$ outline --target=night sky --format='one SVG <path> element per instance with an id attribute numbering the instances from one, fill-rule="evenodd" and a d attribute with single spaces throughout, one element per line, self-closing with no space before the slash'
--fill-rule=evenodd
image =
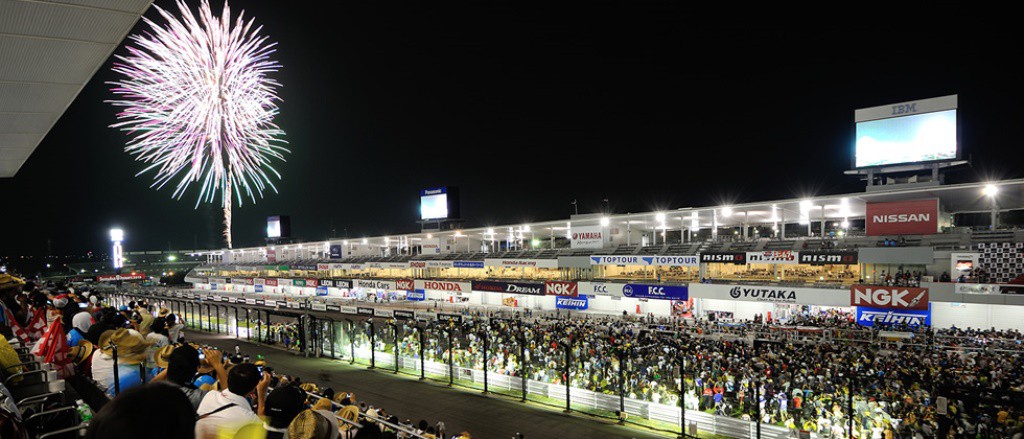
<path id="1" fill-rule="evenodd" d="M 695 10 L 684 2 L 568 6 L 480 3 L 454 5 L 430 1 L 404 7 L 390 2 L 330 2 L 336 10 L 320 10 L 307 2 L 237 1 L 279 45 L 281 113 L 278 119 L 293 152 L 277 168 L 283 175 L 279 193 L 234 210 L 236 247 L 261 244 L 267 215 L 291 214 L 295 236 L 309 241 L 334 235 L 355 237 L 416 231 L 418 189 L 442 185 L 461 187 L 462 212 L 471 227 L 568 217 L 571 200 L 578 199 L 581 213 L 597 211 L 605 197 L 617 213 L 862 190 L 863 183 L 841 173 L 852 165 L 853 109 L 956 93 L 960 96 L 961 144 L 974 166 L 951 176 L 957 181 L 1021 177 L 1022 73 L 1012 66 L 1020 56 L 1022 36 L 1008 13 L 964 11 L 957 3 L 922 3 L 920 7 L 895 10 L 887 4 L 846 3 L 843 10 L 750 10 L 740 4 L 723 4 L 719 10 Z M 109 226 L 125 227 L 128 250 L 209 248 L 218 244 L 220 213 L 214 206 L 193 210 L 195 190 L 179 201 L 170 198 L 171 191 L 149 189 L 150 176 L 133 177 L 143 167 L 122 150 L 127 137 L 110 127 L 117 111 L 103 101 L 113 96 L 104 82 L 114 79 L 108 60 L 13 179 L 0 180 L 0 192 L 7 198 L 1 255 L 36 254 L 64 254 L 106 250 Z"/>

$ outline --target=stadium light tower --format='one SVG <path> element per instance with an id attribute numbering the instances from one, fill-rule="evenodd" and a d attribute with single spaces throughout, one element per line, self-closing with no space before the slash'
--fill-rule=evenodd
<path id="1" fill-rule="evenodd" d="M 991 215 L 990 223 L 990 227 L 993 231 L 998 227 L 998 206 L 996 197 L 999 191 L 998 187 L 994 184 L 987 184 L 983 190 L 983 194 L 990 199 L 990 217 Z"/>
<path id="2" fill-rule="evenodd" d="M 124 238 L 124 233 L 122 229 L 118 228 L 114 228 L 109 231 L 111 240 L 113 244 L 112 259 L 113 267 L 118 274 L 123 266 L 123 255 L 122 242 Z"/>

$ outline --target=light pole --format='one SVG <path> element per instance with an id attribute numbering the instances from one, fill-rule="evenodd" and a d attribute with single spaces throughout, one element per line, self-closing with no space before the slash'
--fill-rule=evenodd
<path id="1" fill-rule="evenodd" d="M 995 230 L 998 226 L 998 214 L 999 208 L 996 200 L 996 196 L 998 193 L 998 187 L 994 184 L 987 184 L 982 192 L 989 198 L 991 203 L 990 212 L 990 229 Z"/>
<path id="2" fill-rule="evenodd" d="M 116 284 L 119 286 L 121 285 L 120 275 L 123 264 L 123 253 L 122 242 L 124 238 L 124 234 L 123 229 L 117 228 L 112 228 L 109 232 L 112 243 L 112 263 L 115 273 Z"/>

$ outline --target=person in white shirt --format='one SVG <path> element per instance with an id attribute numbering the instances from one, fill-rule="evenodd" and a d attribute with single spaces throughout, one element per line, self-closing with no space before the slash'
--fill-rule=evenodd
<path id="1" fill-rule="evenodd" d="M 261 417 L 265 415 L 265 404 L 266 392 L 270 382 L 271 374 L 264 372 L 261 377 L 259 369 L 254 364 L 241 364 L 232 367 L 228 373 L 228 389 L 216 392 L 211 391 L 204 397 L 197 410 L 198 420 L 196 424 L 196 437 L 232 437 L 241 428 L 247 424 L 254 422 L 262 422 Z M 245 397 L 255 392 L 256 404 L 256 411 L 253 411 L 249 400 Z"/>

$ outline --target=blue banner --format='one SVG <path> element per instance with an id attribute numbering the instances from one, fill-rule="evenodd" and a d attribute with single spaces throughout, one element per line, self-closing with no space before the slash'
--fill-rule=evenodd
<path id="1" fill-rule="evenodd" d="M 682 286 L 660 285 L 636 284 L 625 284 L 622 289 L 623 296 L 632 298 L 655 299 L 678 300 L 688 300 L 688 286 Z"/>
<path id="2" fill-rule="evenodd" d="M 453 261 L 453 268 L 484 268 L 484 261 Z"/>
<path id="3" fill-rule="evenodd" d="M 413 291 L 408 291 L 406 294 L 406 299 L 413 301 L 421 301 L 425 300 L 425 294 L 424 290 L 415 290 Z"/>
<path id="4" fill-rule="evenodd" d="M 579 297 L 559 296 L 556 299 L 556 308 L 560 309 L 579 310 L 584 310 L 588 309 L 589 303 L 588 297 L 584 295 L 577 296 Z"/>
<path id="5" fill-rule="evenodd" d="M 319 296 L 324 296 L 328 295 L 328 287 L 326 286 L 317 286 L 316 289 L 316 295 Z"/>
<path id="6" fill-rule="evenodd" d="M 342 245 L 338 244 L 330 245 L 329 249 L 330 259 L 338 259 L 342 258 Z"/>
<path id="7" fill-rule="evenodd" d="M 264 292 L 264 285 L 260 285 L 258 284 L 254 286 L 255 292 L 259 293 Z"/>
<path id="8" fill-rule="evenodd" d="M 876 324 L 886 326 L 890 326 L 894 324 L 904 324 L 911 326 L 930 325 L 931 311 L 930 313 L 931 304 L 928 310 L 913 310 L 865 307 L 860 306 L 856 307 L 857 311 L 857 323 L 863 326 L 872 327 Z"/>

